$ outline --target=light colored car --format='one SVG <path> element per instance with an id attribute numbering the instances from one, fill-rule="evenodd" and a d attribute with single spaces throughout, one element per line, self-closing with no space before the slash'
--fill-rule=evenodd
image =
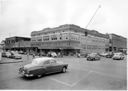
<path id="1" fill-rule="evenodd" d="M 112 56 L 113 60 L 123 60 L 124 58 L 124 54 L 122 53 L 114 53 L 114 54 L 113 58 Z"/>
<path id="2" fill-rule="evenodd" d="M 57 57 L 57 54 L 55 52 L 51 52 L 51 56 L 53 57 Z"/>
<path id="3" fill-rule="evenodd" d="M 15 52 L 11 54 L 11 58 L 17 59 L 21 59 L 23 57 L 21 55 Z"/>
<path id="4" fill-rule="evenodd" d="M 11 53 L 10 52 L 6 52 L 6 57 L 10 58 L 11 57 Z"/>
<path id="5" fill-rule="evenodd" d="M 107 57 L 105 56 L 109 53 L 105 52 L 100 53 L 100 56 L 105 57 Z"/>
<path id="6" fill-rule="evenodd" d="M 67 68 L 68 68 L 68 64 L 65 64 L 61 62 L 56 61 L 56 59 L 49 57 L 38 57 L 40 58 L 36 58 L 31 61 L 33 62 L 24 66 L 19 69 L 19 73 L 26 77 L 30 77 L 35 76 L 41 77 L 43 75 L 52 73 L 61 72 L 66 72 Z"/>

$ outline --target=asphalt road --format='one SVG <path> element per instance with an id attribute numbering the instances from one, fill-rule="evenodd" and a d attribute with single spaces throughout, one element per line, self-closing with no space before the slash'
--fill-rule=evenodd
<path id="1" fill-rule="evenodd" d="M 0 89 L 14 89 L 12 90 L 21 89 L 30 90 L 34 89 L 49 90 L 126 90 L 127 88 L 127 65 L 126 58 L 123 60 L 113 60 L 109 58 L 101 58 L 101 60 L 99 61 L 86 61 L 86 58 L 67 57 L 61 58 L 55 58 L 59 61 L 62 61 L 69 64 L 69 67 L 67 72 L 65 73 L 60 73 L 49 75 L 44 76 L 40 78 L 34 78 L 26 79 L 19 75 L 18 72 L 19 67 L 21 67 L 21 66 L 31 62 L 32 57 L 23 56 L 23 62 L 15 63 L 4 64 L 0 64 Z M 3 59 L 6 60 L 15 60 L 13 59 Z"/>

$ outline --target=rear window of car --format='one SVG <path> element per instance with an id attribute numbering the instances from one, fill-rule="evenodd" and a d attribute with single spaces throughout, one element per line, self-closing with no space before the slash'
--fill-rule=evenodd
<path id="1" fill-rule="evenodd" d="M 56 63 L 56 60 L 50 60 L 51 65 L 52 64 Z"/>

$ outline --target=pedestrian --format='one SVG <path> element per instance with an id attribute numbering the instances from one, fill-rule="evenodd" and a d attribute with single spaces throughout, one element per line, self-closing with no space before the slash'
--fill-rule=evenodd
<path id="1" fill-rule="evenodd" d="M 35 58 L 35 53 L 32 54 L 33 58 Z"/>
<path id="2" fill-rule="evenodd" d="M 27 52 L 27 60 L 29 60 L 29 52 Z"/>

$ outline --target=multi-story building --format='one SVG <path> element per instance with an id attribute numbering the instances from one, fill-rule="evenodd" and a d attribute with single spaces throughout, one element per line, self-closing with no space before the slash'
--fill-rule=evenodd
<path id="1" fill-rule="evenodd" d="M 121 52 L 125 51 L 126 53 L 127 47 L 127 39 L 121 36 L 114 34 L 108 34 L 109 38 L 109 51 L 118 52 L 119 51 L 123 51 Z"/>
<path id="2" fill-rule="evenodd" d="M 25 51 L 31 48 L 30 41 L 31 39 L 27 37 L 23 37 L 13 36 L 15 37 L 10 37 L 5 39 L 5 49 L 8 50 L 24 50 Z"/>
<path id="3" fill-rule="evenodd" d="M 62 25 L 58 27 L 54 28 L 46 28 L 40 31 L 33 31 L 31 34 L 31 47 L 36 48 L 33 50 L 39 51 L 39 50 L 43 51 L 47 51 L 46 52 L 50 50 L 54 51 L 58 51 L 63 50 L 63 51 L 65 54 L 69 54 L 71 52 L 82 52 L 86 53 L 95 52 L 106 52 L 104 51 L 108 50 L 108 45 L 109 41 L 107 36 L 96 31 L 92 30 L 88 30 L 75 25 L 69 24 L 65 24 L 67 25 Z"/>

